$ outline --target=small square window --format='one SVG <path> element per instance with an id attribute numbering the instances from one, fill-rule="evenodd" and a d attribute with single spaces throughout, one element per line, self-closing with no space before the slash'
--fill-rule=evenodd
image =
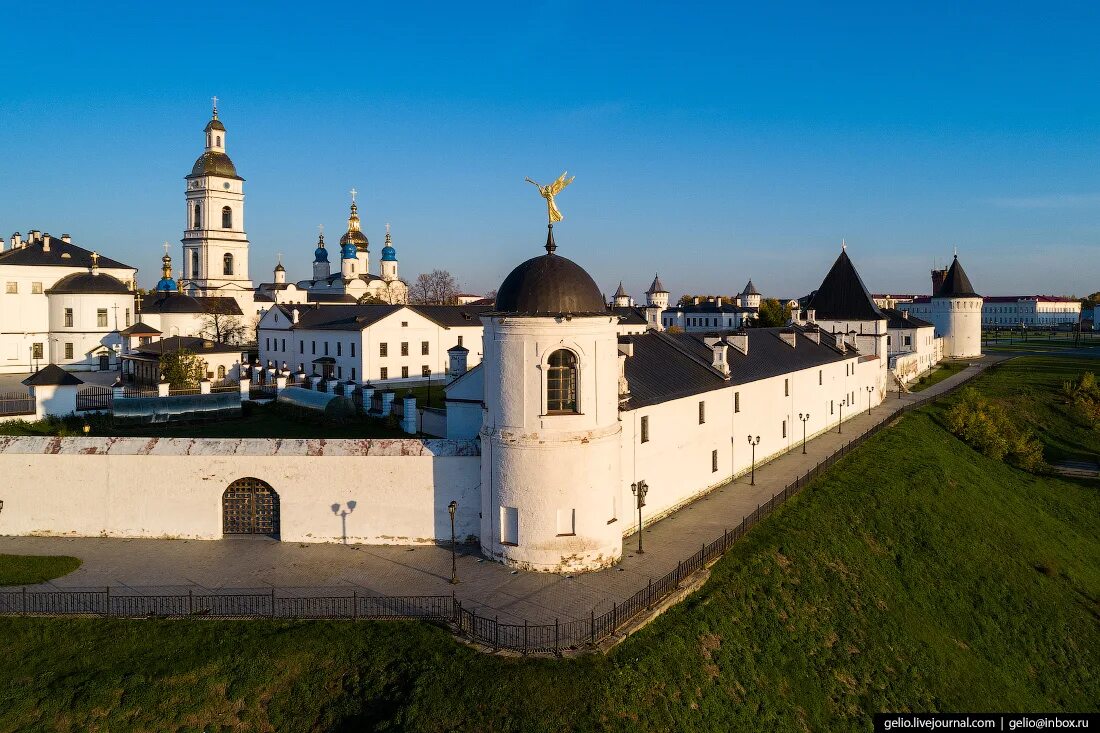
<path id="1" fill-rule="evenodd" d="M 10 282 L 6 282 L 6 294 L 18 294 L 18 282 Z"/>
<path id="2" fill-rule="evenodd" d="M 402 321 L 401 323 L 401 327 L 406 327 L 408 326 L 408 322 L 406 321 Z"/>
<path id="3" fill-rule="evenodd" d="M 384 380 L 388 379 L 388 367 L 380 367 L 380 380 Z"/>
<path id="4" fill-rule="evenodd" d="M 379 344 L 379 357 L 388 357 L 388 344 L 384 342 Z"/>
<path id="5" fill-rule="evenodd" d="M 43 287 L 41 282 L 32 282 L 31 287 L 31 294 L 39 294 L 43 293 Z"/>

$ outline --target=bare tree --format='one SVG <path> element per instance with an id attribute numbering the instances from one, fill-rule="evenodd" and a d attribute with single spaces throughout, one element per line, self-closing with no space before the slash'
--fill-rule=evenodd
<path id="1" fill-rule="evenodd" d="M 454 304 L 459 291 L 456 281 L 452 274 L 445 270 L 434 270 L 430 273 L 420 273 L 410 288 L 409 297 L 414 304 Z"/>
<path id="2" fill-rule="evenodd" d="M 217 298 L 206 301 L 204 305 L 205 311 L 200 317 L 201 335 L 205 338 L 224 343 L 237 344 L 244 343 L 250 331 L 249 327 L 236 312 L 232 299 Z"/>

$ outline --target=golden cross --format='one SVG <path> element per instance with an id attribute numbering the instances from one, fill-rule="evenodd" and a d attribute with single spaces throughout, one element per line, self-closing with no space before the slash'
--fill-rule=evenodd
<path id="1" fill-rule="evenodd" d="M 92 262 L 93 267 L 98 267 L 98 262 L 99 256 L 98 252 L 93 251 L 90 256 L 91 256 Z"/>
<path id="2" fill-rule="evenodd" d="M 350 191 L 351 196 L 352 198 L 352 202 L 355 203 L 357 194 L 357 190 L 353 187 Z"/>

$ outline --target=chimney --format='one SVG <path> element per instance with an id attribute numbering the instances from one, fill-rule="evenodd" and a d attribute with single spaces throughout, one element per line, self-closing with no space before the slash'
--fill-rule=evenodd
<path id="1" fill-rule="evenodd" d="M 908 320 L 909 316 L 909 312 L 907 309 L 901 311 L 902 317 L 904 319 Z"/>
<path id="2" fill-rule="evenodd" d="M 835 345 L 837 350 L 841 353 L 846 353 L 847 346 L 845 339 L 845 334 L 841 332 L 833 334 L 835 341 Z"/>
<path id="3" fill-rule="evenodd" d="M 71 243 L 71 238 L 70 234 L 66 233 L 61 236 L 61 240 L 65 243 Z"/>
<path id="4" fill-rule="evenodd" d="M 449 369 L 449 375 L 452 379 L 456 379 L 466 373 L 468 369 L 468 350 L 463 347 L 457 345 L 448 349 Z"/>
<path id="5" fill-rule="evenodd" d="M 748 355 L 748 342 L 749 340 L 747 330 L 741 329 L 727 337 L 727 343 L 744 355 Z"/>
<path id="6" fill-rule="evenodd" d="M 291 320 L 293 324 L 297 324 L 299 321 L 299 310 L 295 307 L 291 312 Z"/>
<path id="7" fill-rule="evenodd" d="M 730 369 L 727 358 L 728 344 L 724 341 L 717 341 L 711 346 L 712 350 L 712 367 L 719 371 L 728 379 L 730 375 Z"/>
<path id="8" fill-rule="evenodd" d="M 816 309 L 807 309 L 806 314 L 806 320 L 811 323 L 816 323 Z"/>
<path id="9" fill-rule="evenodd" d="M 632 341 L 622 341 L 618 343 L 618 354 L 628 357 L 633 356 L 634 346 Z"/>
<path id="10" fill-rule="evenodd" d="M 720 296 L 716 298 L 716 306 L 720 308 L 723 304 L 723 297 Z"/>
<path id="11" fill-rule="evenodd" d="M 814 327 L 809 327 L 803 330 L 804 336 L 816 344 L 820 344 L 820 332 L 818 328 Z"/>
<path id="12" fill-rule="evenodd" d="M 34 243 L 40 240 L 41 236 L 41 232 L 38 230 L 30 230 L 28 238 L 28 243 Z"/>
<path id="13" fill-rule="evenodd" d="M 43 235 L 42 242 L 43 240 L 43 252 L 50 252 L 51 237 L 48 233 Z"/>
<path id="14" fill-rule="evenodd" d="M 796 347 L 796 333 L 792 330 L 784 329 L 779 332 L 780 338 L 792 348 Z"/>
<path id="15" fill-rule="evenodd" d="M 693 304 L 695 305 L 699 305 L 700 301 L 700 298 L 698 297 L 694 297 L 693 300 Z"/>

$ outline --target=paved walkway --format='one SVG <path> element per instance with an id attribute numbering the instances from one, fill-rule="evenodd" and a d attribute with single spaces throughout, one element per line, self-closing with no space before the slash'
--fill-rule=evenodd
<path id="1" fill-rule="evenodd" d="M 598 614 L 675 568 L 678 563 L 741 522 L 742 518 L 799 476 L 878 423 L 890 420 L 902 406 L 926 397 L 940 395 L 1007 356 L 988 357 L 924 391 L 898 398 L 896 391 L 869 414 L 865 411 L 843 423 L 843 434 L 829 432 L 807 443 L 807 456 L 796 449 L 756 469 L 756 486 L 750 486 L 748 477 L 740 477 L 645 530 L 643 555 L 635 555 L 636 535 L 624 539 L 624 559 L 612 569 L 573 576 L 519 572 L 482 559 L 474 548 L 465 549 L 457 560 L 459 585 L 450 585 L 451 557 L 449 547 L 300 544 L 254 539 L 209 541 L 77 538 L 0 537 L 0 553 L 75 555 L 84 561 L 80 569 L 39 588 L 70 589 L 111 586 L 112 593 L 143 592 L 186 593 L 188 589 L 253 588 L 267 591 L 274 585 L 281 594 L 313 595 L 363 593 L 386 595 L 450 595 L 453 590 L 466 607 L 504 622 L 550 623 L 587 617 L 593 609 Z"/>

